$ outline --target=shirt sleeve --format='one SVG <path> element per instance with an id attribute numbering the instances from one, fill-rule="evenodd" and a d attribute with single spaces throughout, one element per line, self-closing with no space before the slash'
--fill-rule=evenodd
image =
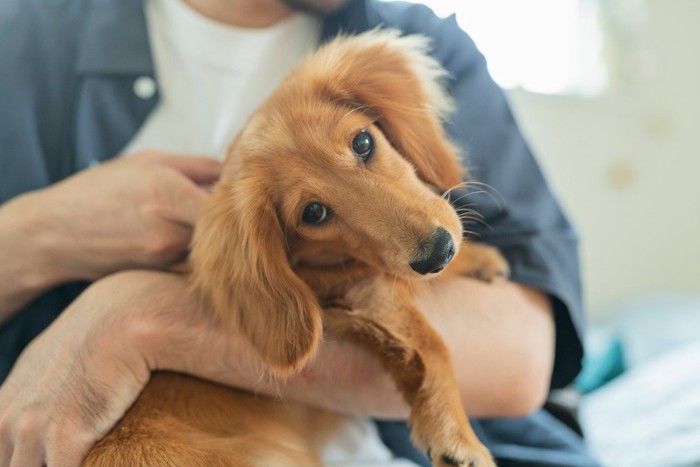
<path id="1" fill-rule="evenodd" d="M 483 220 L 471 222 L 465 226 L 472 238 L 498 247 L 510 264 L 513 281 L 539 289 L 549 294 L 554 311 L 556 330 L 556 354 L 551 385 L 554 389 L 569 384 L 580 370 L 583 353 L 582 341 L 584 329 L 578 250 L 578 236 L 549 187 L 515 121 L 504 93 L 490 77 L 485 59 L 469 36 L 457 25 L 454 16 L 444 19 L 437 18 L 426 6 L 395 3 L 377 4 L 380 20 L 388 27 L 397 27 L 407 34 L 420 32 L 432 38 L 433 54 L 450 74 L 446 84 L 458 107 L 447 123 L 448 134 L 460 149 L 471 179 L 465 190 L 451 196 L 458 207 L 473 209 L 483 216 Z"/>

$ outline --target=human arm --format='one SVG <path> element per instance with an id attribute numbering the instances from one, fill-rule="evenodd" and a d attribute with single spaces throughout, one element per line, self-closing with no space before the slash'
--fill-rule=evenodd
<path id="1" fill-rule="evenodd" d="M 548 392 L 554 351 L 554 324 L 548 298 L 544 294 L 518 284 L 507 282 L 492 285 L 466 278 L 455 278 L 437 282 L 417 297 L 419 307 L 446 344 L 451 354 L 463 404 L 468 415 L 479 417 L 501 417 L 525 415 L 541 406 Z M 338 410 L 363 414 L 378 418 L 406 419 L 409 407 L 400 396 L 391 380 L 376 358 L 365 350 L 327 335 L 313 364 L 283 387 L 286 396 Z"/>
<path id="2" fill-rule="evenodd" d="M 197 185 L 211 183 L 219 176 L 220 163 L 207 158 L 189 157 L 153 151 L 147 151 L 119 159 L 79 173 L 55 185 L 21 195 L 0 206 L 0 256 L 4 259 L 0 267 L 0 324 L 41 292 L 62 283 L 79 280 L 94 280 L 116 271 L 129 268 L 164 268 L 183 257 L 187 249 L 193 225 L 206 192 Z"/>
<path id="3" fill-rule="evenodd" d="M 0 464 L 16 466 L 51 465 L 77 465 L 94 441 L 103 436 L 137 397 L 153 370 L 179 371 L 229 385 L 241 387 L 346 412 L 385 418 L 404 418 L 409 410 L 375 357 L 352 344 L 329 336 L 321 343 L 318 354 L 309 367 L 284 383 L 265 384 L 263 363 L 245 339 L 221 328 L 209 310 L 200 308 L 199 301 L 189 293 L 185 277 L 156 271 L 129 271 L 108 276 L 89 287 L 58 319 L 25 350 L 0 390 L 0 446 Z M 486 285 L 460 278 L 420 298 L 427 316 L 446 340 L 457 363 L 455 367 L 468 414 L 472 416 L 497 415 L 518 415 L 535 408 L 548 381 L 546 370 L 551 363 L 551 322 L 535 296 L 512 284 Z M 437 295 L 464 310 L 469 295 L 488 308 L 474 311 L 472 319 L 464 321 L 465 312 L 446 308 L 436 299 Z M 447 291 L 460 295 L 461 303 L 452 301 Z M 463 334 L 445 331 L 465 326 Z M 514 393 L 529 393 L 516 398 Z"/>
<path id="4" fill-rule="evenodd" d="M 452 278 L 435 284 L 431 289 L 419 297 L 419 304 L 429 321 L 445 341 L 451 352 L 458 383 L 462 393 L 462 400 L 468 415 L 476 417 L 514 417 L 523 416 L 541 407 L 549 391 L 554 358 L 555 340 L 555 327 L 550 297 L 537 289 L 513 282 L 489 284 L 467 278 Z"/>
<path id="5" fill-rule="evenodd" d="M 418 303 L 425 316 L 445 342 L 451 354 L 463 404 L 468 415 L 479 417 L 512 417 L 525 415 L 540 407 L 548 394 L 554 354 L 554 323 L 548 297 L 525 286 L 506 282 L 491 285 L 465 277 L 436 282 L 433 287 L 420 295 Z M 205 350 L 185 356 L 172 354 L 167 348 L 152 353 L 158 356 L 150 367 L 184 372 L 229 385 L 286 398 L 338 411 L 375 417 L 405 419 L 410 409 L 376 356 L 351 342 L 326 334 L 315 357 L 305 369 L 283 382 L 275 381 L 269 384 L 261 376 L 264 366 L 257 354 L 245 341 L 216 328 L 203 332 L 229 341 L 223 354 L 239 356 L 237 371 L 218 374 L 202 370 Z M 166 325 L 178 338 L 185 335 L 185 329 L 179 330 L 180 323 L 173 322 Z M 182 342 L 186 348 L 197 348 L 199 344 Z M 186 326 L 202 326 L 187 320 Z"/>

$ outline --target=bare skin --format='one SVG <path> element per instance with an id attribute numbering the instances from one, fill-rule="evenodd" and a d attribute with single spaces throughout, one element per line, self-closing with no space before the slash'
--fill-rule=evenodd
<path id="1" fill-rule="evenodd" d="M 215 21 L 233 26 L 249 28 L 258 28 L 270 26 L 285 18 L 297 10 L 323 15 L 338 9 L 348 0 L 184 0 L 191 8 L 203 15 Z"/>
<path id="2" fill-rule="evenodd" d="M 260 377 L 263 363 L 246 341 L 221 330 L 208 310 L 201 310 L 186 292 L 186 279 L 166 272 L 134 271 L 111 275 L 95 283 L 25 350 L 0 392 L 0 464 L 13 466 L 78 465 L 93 443 L 104 435 L 123 414 L 144 387 L 152 370 L 174 370 L 230 385 L 310 403 L 343 412 L 403 420 L 408 414 L 408 407 L 377 360 L 365 350 L 327 335 L 312 364 L 285 383 L 271 383 Z M 521 416 L 537 408 L 545 396 L 551 365 L 553 331 L 550 316 L 539 301 L 541 295 L 514 284 L 487 285 L 468 279 L 455 279 L 454 283 L 447 282 L 421 297 L 424 314 L 446 341 L 454 359 L 463 402 L 470 416 Z M 459 306 L 439 307 L 446 292 L 461 300 Z"/>
<path id="3" fill-rule="evenodd" d="M 94 280 L 117 271 L 135 268 L 164 269 L 185 256 L 200 205 L 207 195 L 206 187 L 219 177 L 221 163 L 209 158 L 184 156 L 153 151 L 145 151 L 80 173 L 53 186 L 17 197 L 0 207 L 0 255 L 4 258 L 0 273 L 0 323 L 40 293 L 62 283 L 79 280 Z"/>
<path id="4" fill-rule="evenodd" d="M 292 14 L 292 10 L 282 2 L 275 0 L 184 0 L 191 8 L 204 16 L 221 23 L 237 27 L 256 28 L 261 28 L 270 26 Z"/>
<path id="5" fill-rule="evenodd" d="M 379 363 L 362 349 L 327 335 L 311 365 L 284 384 L 269 384 L 260 378 L 261 362 L 244 341 L 217 328 L 209 313 L 188 297 L 183 277 L 158 271 L 183 258 L 205 189 L 197 186 L 210 183 L 218 177 L 218 164 L 204 159 L 193 160 L 157 153 L 137 159 L 119 161 L 79 174 L 58 185 L 24 195 L 0 206 L 0 258 L 11 258 L 0 265 L 0 323 L 43 291 L 66 281 L 89 278 L 97 281 L 27 348 L 0 389 L 0 466 L 78 465 L 92 444 L 109 430 L 139 394 L 154 369 L 179 371 L 230 385 L 261 391 L 345 412 L 388 418 L 405 418 L 409 410 Z M 544 293 L 510 282 L 492 285 L 461 277 L 437 283 L 418 297 L 419 306 L 451 351 L 465 409 L 470 416 L 521 416 L 540 406 L 547 392 L 554 356 L 554 324 L 550 302 Z M 216 21 L 246 27 L 263 27 L 286 17 L 291 10 L 275 0 L 186 0 L 193 8 Z M 338 7 L 337 0 L 303 0 L 328 8 Z M 79 388 L 90 388 L 89 399 Z"/>

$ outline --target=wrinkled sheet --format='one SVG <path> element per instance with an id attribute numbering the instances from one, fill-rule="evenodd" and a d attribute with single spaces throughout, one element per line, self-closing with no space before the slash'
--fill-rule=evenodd
<path id="1" fill-rule="evenodd" d="M 606 466 L 617 467 L 637 466 L 654 467 L 700 466 L 700 337 L 694 340 L 668 350 L 656 357 L 644 360 L 622 376 L 583 399 L 579 418 L 585 431 L 589 448 Z M 694 334 L 700 336 L 700 328 L 694 328 Z"/>

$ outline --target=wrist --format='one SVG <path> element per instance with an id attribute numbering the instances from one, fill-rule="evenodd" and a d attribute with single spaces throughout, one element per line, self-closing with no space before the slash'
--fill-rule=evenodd
<path id="1" fill-rule="evenodd" d="M 3 303 L 3 308 L 12 308 L 17 309 L 42 292 L 61 282 L 60 276 L 52 265 L 57 263 L 50 254 L 50 242 L 46 237 L 41 218 L 41 201 L 36 199 L 34 192 L 11 199 L 0 208 L 0 255 L 4 259 L 0 274 L 0 297 Z"/>
<path id="2" fill-rule="evenodd" d="M 13 218 L 17 239 L 17 255 L 32 261 L 25 261 L 28 270 L 27 274 L 32 279 L 32 283 L 42 286 L 49 287 L 64 282 L 73 278 L 62 272 L 63 258 L 62 254 L 67 239 L 62 234 L 66 228 L 53 220 L 55 209 L 51 208 L 50 199 L 52 195 L 49 188 L 23 194 L 14 199 L 8 207 Z"/>
<path id="3" fill-rule="evenodd" d="M 132 288 L 143 288 L 145 299 L 140 301 L 142 306 L 138 314 L 131 319 L 128 325 L 129 339 L 145 359 L 149 370 L 172 371 L 186 374 L 230 386 L 252 389 L 261 385 L 261 377 L 269 372 L 258 354 L 247 340 L 233 329 L 223 326 L 211 309 L 205 306 L 193 290 L 186 276 L 169 273 L 149 271 L 130 271 L 109 276 L 121 277 L 133 283 Z"/>
<path id="4" fill-rule="evenodd" d="M 167 370 L 190 373 L 197 368 L 196 358 L 207 340 L 206 327 L 200 317 L 200 305 L 191 292 L 186 277 L 174 273 L 140 270 L 130 270 L 116 273 L 100 280 L 96 283 L 108 290 L 108 293 L 126 296 L 129 303 L 134 302 L 133 312 L 125 314 L 120 326 L 124 331 L 124 339 L 146 362 L 149 370 Z"/>

